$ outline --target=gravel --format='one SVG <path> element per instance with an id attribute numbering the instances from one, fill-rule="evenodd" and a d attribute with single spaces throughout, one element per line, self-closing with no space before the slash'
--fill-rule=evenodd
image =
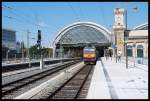
<path id="1" fill-rule="evenodd" d="M 57 75 L 59 75 L 57 74 L 63 71 L 64 71 L 64 70 L 65 69 L 61 70 L 58 72 L 46 77 L 35 82 L 23 87 L 23 88 L 20 89 L 12 93 L 10 93 L 10 94 L 3 97 L 1 98 L 4 99 L 12 99 L 22 94 L 35 87 L 39 85 L 40 85 L 40 84 L 45 82 L 51 78 L 52 78 Z M 52 68 L 54 68 L 50 66 L 49 68 L 46 68 L 42 70 L 37 70 L 24 73 L 14 75 L 6 77 L 5 76 L 5 81 L 2 77 L 3 81 L 3 84 L 7 82 L 10 82 L 14 80 L 19 78 L 23 78 L 23 77 L 35 74 L 38 72 L 44 71 L 49 69 Z M 9 80 L 11 81 L 6 81 Z"/>

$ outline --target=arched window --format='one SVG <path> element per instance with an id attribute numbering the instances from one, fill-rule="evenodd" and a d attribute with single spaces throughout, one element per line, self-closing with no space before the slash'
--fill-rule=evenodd
<path id="1" fill-rule="evenodd" d="M 137 57 L 143 57 L 143 45 L 138 45 L 137 48 Z"/>
<path id="2" fill-rule="evenodd" d="M 132 56 L 132 47 L 133 46 L 129 45 L 127 47 L 127 56 L 133 57 Z"/>

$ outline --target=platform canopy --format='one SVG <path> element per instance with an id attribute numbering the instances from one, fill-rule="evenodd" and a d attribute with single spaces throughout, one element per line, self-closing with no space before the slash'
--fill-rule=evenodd
<path id="1" fill-rule="evenodd" d="M 63 46 L 68 45 L 76 46 L 80 46 L 88 44 L 91 44 L 100 46 L 104 46 L 110 44 L 110 40 L 111 32 L 107 30 L 107 29 L 102 26 L 92 22 L 78 22 L 74 23 L 62 29 L 57 35 L 54 41 L 53 42 L 54 45 L 57 45 L 62 44 Z"/>

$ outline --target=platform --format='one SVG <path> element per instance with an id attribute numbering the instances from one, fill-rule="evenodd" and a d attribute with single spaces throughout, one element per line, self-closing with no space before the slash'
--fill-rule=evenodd
<path id="1" fill-rule="evenodd" d="M 137 65 L 134 67 L 132 62 L 129 62 L 129 67 L 127 70 L 125 63 L 125 61 L 123 60 L 116 63 L 115 58 L 106 60 L 103 56 L 102 61 L 99 60 L 95 66 L 95 69 L 92 78 L 90 86 L 87 97 L 87 99 L 148 99 L 148 66 L 144 65 Z"/>

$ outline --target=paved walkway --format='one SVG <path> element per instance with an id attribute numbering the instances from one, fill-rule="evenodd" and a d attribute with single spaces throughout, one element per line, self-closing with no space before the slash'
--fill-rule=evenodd
<path id="1" fill-rule="evenodd" d="M 135 68 L 132 62 L 129 62 L 129 67 L 130 68 L 126 69 L 125 61 L 123 60 L 116 63 L 115 59 L 113 57 L 112 61 L 111 59 L 106 60 L 105 58 L 102 58 L 102 61 L 98 61 L 96 65 L 92 79 L 87 97 L 87 99 L 148 99 L 148 66 L 144 65 L 136 65 Z"/>

